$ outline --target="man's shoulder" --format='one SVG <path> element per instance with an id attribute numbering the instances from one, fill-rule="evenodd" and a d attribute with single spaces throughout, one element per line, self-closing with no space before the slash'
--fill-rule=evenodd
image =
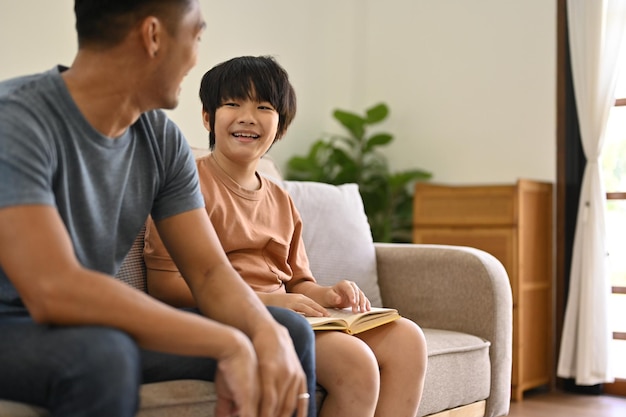
<path id="1" fill-rule="evenodd" d="M 24 91 L 29 91 L 41 88 L 42 82 L 51 78 L 60 73 L 60 67 L 56 67 L 52 69 L 44 72 L 18 76 L 0 81 L 0 98 L 4 98 L 14 96 L 17 92 Z"/>
<path id="2" fill-rule="evenodd" d="M 144 139 L 151 143 L 153 150 L 171 162 L 173 162 L 180 157 L 187 159 L 190 152 L 185 138 L 182 132 L 179 128 L 167 115 L 164 110 L 158 109 L 145 111 L 131 127 L 135 135 Z"/>

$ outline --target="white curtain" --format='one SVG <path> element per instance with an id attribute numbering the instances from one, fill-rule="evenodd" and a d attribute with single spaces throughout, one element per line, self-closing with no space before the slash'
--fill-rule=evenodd
<path id="1" fill-rule="evenodd" d="M 583 178 L 571 266 L 569 296 L 567 302 L 557 373 L 559 377 L 575 379 L 577 385 L 594 385 L 615 380 L 611 368 L 610 342 L 612 338 L 608 308 L 608 299 L 611 291 L 605 242 L 605 210 L 606 200 L 602 177 L 600 160 L 609 112 L 614 103 L 614 95 L 618 72 L 618 59 L 626 24 L 626 0 L 567 0 L 567 13 L 573 82 L 582 143 L 587 162 Z"/>

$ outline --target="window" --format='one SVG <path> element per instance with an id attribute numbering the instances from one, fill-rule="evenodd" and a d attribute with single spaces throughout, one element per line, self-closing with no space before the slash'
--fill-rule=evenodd
<path id="1" fill-rule="evenodd" d="M 610 113 L 607 128 L 602 161 L 605 189 L 607 193 L 606 218 L 607 248 L 609 255 L 609 263 L 612 291 L 610 298 L 610 316 L 613 335 L 612 346 L 616 384 L 607 384 L 606 391 L 626 396 L 626 64 L 626 48 L 623 48 L 621 72 L 616 91 L 616 102 Z"/>

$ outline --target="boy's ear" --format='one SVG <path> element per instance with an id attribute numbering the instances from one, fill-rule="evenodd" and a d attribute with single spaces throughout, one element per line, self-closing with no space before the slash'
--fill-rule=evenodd
<path id="1" fill-rule="evenodd" d="M 204 109 L 202 109 L 202 114 L 203 124 L 205 128 L 208 132 L 211 132 L 210 116 L 208 112 Z"/>

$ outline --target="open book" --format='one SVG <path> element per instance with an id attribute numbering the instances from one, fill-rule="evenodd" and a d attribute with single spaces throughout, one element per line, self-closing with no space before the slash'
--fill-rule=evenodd
<path id="1" fill-rule="evenodd" d="M 359 313 L 353 313 L 350 308 L 342 309 L 327 309 L 331 316 L 327 317 L 305 317 L 312 326 L 313 330 L 340 330 L 350 334 L 355 334 L 377 327 L 395 320 L 401 317 L 396 309 L 372 307 L 370 311 Z"/>

